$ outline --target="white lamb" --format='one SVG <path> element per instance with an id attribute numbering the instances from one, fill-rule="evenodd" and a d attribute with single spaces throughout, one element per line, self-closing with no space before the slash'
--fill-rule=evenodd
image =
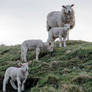
<path id="1" fill-rule="evenodd" d="M 62 47 L 62 37 L 64 42 L 64 47 L 66 47 L 66 38 L 69 32 L 70 26 L 70 24 L 65 24 L 64 27 L 54 27 L 51 29 L 50 30 L 48 34 L 48 41 L 52 41 L 53 42 L 56 38 L 60 38 L 58 39 L 60 40 L 59 47 Z"/>
<path id="2" fill-rule="evenodd" d="M 27 55 L 27 51 L 33 49 L 36 51 L 36 59 L 38 62 L 39 53 L 40 55 L 41 50 L 46 51 L 52 52 L 53 50 L 54 45 L 53 44 L 52 42 L 42 42 L 42 40 L 27 40 L 23 42 L 21 46 L 21 57 L 22 61 L 26 61 L 25 62 L 27 61 L 26 57 Z"/>
<path id="3" fill-rule="evenodd" d="M 15 90 L 19 90 L 17 91 L 20 92 L 24 91 L 24 84 L 26 81 L 28 74 L 28 66 L 29 62 L 27 63 L 20 64 L 20 68 L 14 67 L 10 67 L 6 70 L 3 82 L 3 92 L 6 92 L 6 83 L 7 85 L 9 78 L 10 80 L 11 85 Z M 18 87 L 18 89 L 16 86 L 14 82 L 15 81 L 17 81 Z"/>

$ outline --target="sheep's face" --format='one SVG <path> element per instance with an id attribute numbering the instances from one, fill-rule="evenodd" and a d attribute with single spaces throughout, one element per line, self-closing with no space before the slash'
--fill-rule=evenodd
<path id="1" fill-rule="evenodd" d="M 64 13 L 67 14 L 71 14 L 72 12 L 72 7 L 75 5 L 73 4 L 71 5 L 65 5 L 67 6 L 64 5 L 62 6 L 64 10 Z"/>
<path id="2" fill-rule="evenodd" d="M 28 63 L 21 63 L 17 65 L 21 67 L 23 71 L 28 71 L 28 65 L 31 63 L 27 62 Z"/>
<path id="3" fill-rule="evenodd" d="M 28 71 L 28 63 L 23 63 L 21 67 L 24 71 Z"/>
<path id="4" fill-rule="evenodd" d="M 48 42 L 47 45 L 48 43 L 48 48 L 47 48 L 49 52 L 53 52 L 54 44 L 53 42 Z"/>

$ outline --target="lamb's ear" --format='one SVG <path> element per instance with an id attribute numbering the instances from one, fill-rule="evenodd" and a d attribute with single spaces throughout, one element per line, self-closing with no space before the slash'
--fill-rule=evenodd
<path id="1" fill-rule="evenodd" d="M 75 5 L 73 4 L 70 6 L 73 7 Z"/>
<path id="2" fill-rule="evenodd" d="M 62 7 L 65 8 L 66 8 L 64 4 Z"/>

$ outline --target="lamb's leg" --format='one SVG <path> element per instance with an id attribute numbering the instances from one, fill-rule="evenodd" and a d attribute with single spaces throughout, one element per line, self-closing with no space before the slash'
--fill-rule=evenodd
<path id="1" fill-rule="evenodd" d="M 10 80 L 10 82 L 13 88 L 16 90 L 17 88 L 13 80 Z"/>
<path id="2" fill-rule="evenodd" d="M 25 79 L 22 84 L 22 91 L 24 91 L 24 85 L 26 81 L 26 79 Z"/>
<path id="3" fill-rule="evenodd" d="M 3 81 L 3 92 L 6 92 L 6 85 L 8 81 L 9 77 L 7 76 L 6 76 Z"/>
<path id="4" fill-rule="evenodd" d="M 27 50 L 26 48 L 23 54 L 25 56 L 23 57 L 25 62 L 27 62 Z"/>
<path id="5" fill-rule="evenodd" d="M 38 61 L 39 58 L 40 48 L 36 48 L 36 60 Z"/>
<path id="6" fill-rule="evenodd" d="M 59 46 L 60 47 L 62 47 L 62 37 L 63 36 L 59 35 L 59 41 L 60 39 Z"/>
<path id="7" fill-rule="evenodd" d="M 67 34 L 67 40 L 69 40 L 69 31 Z"/>
<path id="8" fill-rule="evenodd" d="M 63 39 L 64 43 L 64 47 L 66 47 L 66 38 Z"/>
<path id="9" fill-rule="evenodd" d="M 23 46 L 21 48 L 21 59 L 26 62 L 27 62 L 26 56 L 27 54 L 27 48 Z"/>
<path id="10" fill-rule="evenodd" d="M 21 92 L 21 83 L 19 78 L 17 78 L 18 90 L 18 92 Z"/>

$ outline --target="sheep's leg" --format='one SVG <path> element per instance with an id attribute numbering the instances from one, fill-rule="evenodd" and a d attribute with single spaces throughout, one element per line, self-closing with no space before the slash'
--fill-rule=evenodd
<path id="1" fill-rule="evenodd" d="M 62 47 L 62 37 L 63 36 L 59 35 L 59 41 L 60 39 L 59 46 L 60 47 Z"/>
<path id="2" fill-rule="evenodd" d="M 69 31 L 67 34 L 67 40 L 69 40 Z"/>
<path id="3" fill-rule="evenodd" d="M 19 78 L 17 78 L 18 88 L 18 92 L 21 92 L 21 83 Z"/>
<path id="4" fill-rule="evenodd" d="M 23 46 L 21 48 L 21 59 L 26 62 L 27 62 L 26 56 L 27 54 L 27 48 Z"/>
<path id="5" fill-rule="evenodd" d="M 13 88 L 16 89 L 17 89 L 17 88 L 13 80 L 10 80 L 10 82 Z"/>
<path id="6" fill-rule="evenodd" d="M 25 49 L 24 48 L 26 47 L 22 46 L 21 47 L 21 58 L 23 62 L 24 60 L 24 55 Z"/>
<path id="7" fill-rule="evenodd" d="M 26 79 L 25 79 L 22 84 L 22 91 L 24 91 L 24 85 L 26 81 Z"/>
<path id="8" fill-rule="evenodd" d="M 24 61 L 27 62 L 27 50 L 26 48 L 23 54 Z"/>
<path id="9" fill-rule="evenodd" d="M 38 61 L 39 54 L 40 52 L 40 48 L 36 48 L 36 60 Z"/>
<path id="10" fill-rule="evenodd" d="M 66 47 L 66 38 L 63 39 L 64 43 L 64 47 Z"/>
<path id="11" fill-rule="evenodd" d="M 3 83 L 3 92 L 6 92 L 6 85 L 8 81 L 9 77 L 8 76 L 4 78 Z"/>

